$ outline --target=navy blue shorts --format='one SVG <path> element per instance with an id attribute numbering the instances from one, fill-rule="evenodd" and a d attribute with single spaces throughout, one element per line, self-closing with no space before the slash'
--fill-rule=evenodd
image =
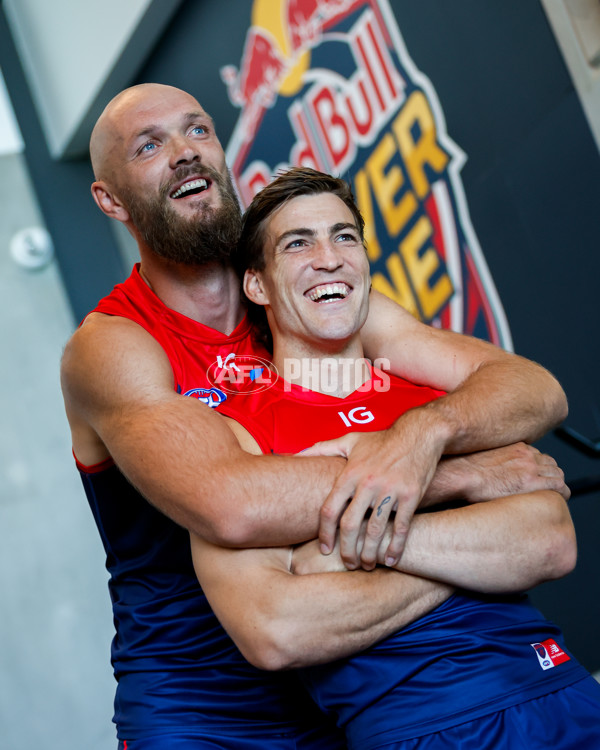
<path id="1" fill-rule="evenodd" d="M 200 734 L 189 732 L 176 732 L 137 740 L 119 741 L 118 750 L 347 750 L 341 734 L 337 734 L 336 730 L 330 734 L 325 735 L 323 731 L 311 729 L 301 733 L 272 734 L 248 737 L 206 733 Z"/>
<path id="2" fill-rule="evenodd" d="M 600 684 L 591 676 L 572 685 L 541 697 L 432 734 L 393 743 L 368 745 L 375 750 L 582 750 L 600 750 Z M 432 701 L 436 692 L 432 689 Z"/>

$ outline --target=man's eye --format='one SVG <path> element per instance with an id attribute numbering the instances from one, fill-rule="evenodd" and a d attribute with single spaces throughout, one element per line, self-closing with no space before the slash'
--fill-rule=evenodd
<path id="1" fill-rule="evenodd" d="M 207 133 L 208 132 L 206 127 L 201 125 L 199 125 L 193 127 L 191 132 L 195 135 L 203 135 Z"/>
<path id="2" fill-rule="evenodd" d="M 297 239 L 291 241 L 285 245 L 285 250 L 295 250 L 300 249 L 306 245 L 305 240 L 301 239 Z"/>
<path id="3" fill-rule="evenodd" d="M 357 240 L 356 236 L 350 233 L 343 233 L 339 235 L 338 235 L 336 239 L 341 242 L 356 242 Z"/>
<path id="4" fill-rule="evenodd" d="M 156 144 L 152 142 L 147 142 L 149 143 L 146 143 L 141 147 L 140 152 L 149 152 L 155 149 L 156 145 Z"/>

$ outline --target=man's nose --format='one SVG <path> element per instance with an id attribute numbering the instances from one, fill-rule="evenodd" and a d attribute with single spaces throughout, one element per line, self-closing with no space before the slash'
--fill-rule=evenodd
<path id="1" fill-rule="evenodd" d="M 338 249 L 332 241 L 328 239 L 317 243 L 313 257 L 313 267 L 328 270 L 334 270 L 340 267 L 343 263 L 343 258 Z"/>
<path id="2" fill-rule="evenodd" d="M 201 154 L 198 145 L 184 136 L 178 136 L 171 139 L 169 146 L 170 166 L 174 169 L 178 166 L 195 161 L 201 161 Z"/>

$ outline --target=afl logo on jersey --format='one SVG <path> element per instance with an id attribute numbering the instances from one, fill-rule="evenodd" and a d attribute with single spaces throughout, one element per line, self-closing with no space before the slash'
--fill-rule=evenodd
<path id="1" fill-rule="evenodd" d="M 216 408 L 228 398 L 224 392 L 216 388 L 212 388 L 208 389 L 204 388 L 197 388 L 186 391 L 183 395 L 195 398 L 212 408 Z"/>
<path id="2" fill-rule="evenodd" d="M 253 355 L 236 355 L 232 353 L 224 358 L 220 356 L 207 370 L 207 377 L 219 392 L 223 392 L 231 394 L 246 394 L 265 390 L 273 386 L 278 379 L 278 374 L 274 366 L 266 360 Z"/>

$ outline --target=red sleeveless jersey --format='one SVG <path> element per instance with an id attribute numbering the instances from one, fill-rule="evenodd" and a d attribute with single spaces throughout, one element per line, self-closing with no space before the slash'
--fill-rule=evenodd
<path id="1" fill-rule="evenodd" d="M 100 301 L 97 307 L 92 311 L 127 318 L 137 323 L 152 335 L 163 348 L 173 369 L 175 390 L 184 395 L 196 398 L 214 408 L 224 402 L 231 394 L 239 391 L 249 379 L 247 374 L 256 366 L 266 366 L 267 353 L 253 341 L 249 321 L 245 317 L 231 334 L 227 335 L 199 323 L 167 307 L 141 278 L 138 263 L 126 281 L 117 285 L 109 295 Z"/>
<path id="2" fill-rule="evenodd" d="M 263 452 L 296 453 L 307 448 L 316 441 L 332 439 L 353 431 L 374 431 L 386 429 L 403 413 L 443 395 L 443 391 L 421 386 L 372 368 L 371 377 L 365 384 L 345 398 L 341 398 L 306 389 L 277 378 L 270 387 L 259 392 L 246 393 L 229 400 L 219 411 L 225 415 L 233 418 L 245 427 L 257 441 Z"/>

